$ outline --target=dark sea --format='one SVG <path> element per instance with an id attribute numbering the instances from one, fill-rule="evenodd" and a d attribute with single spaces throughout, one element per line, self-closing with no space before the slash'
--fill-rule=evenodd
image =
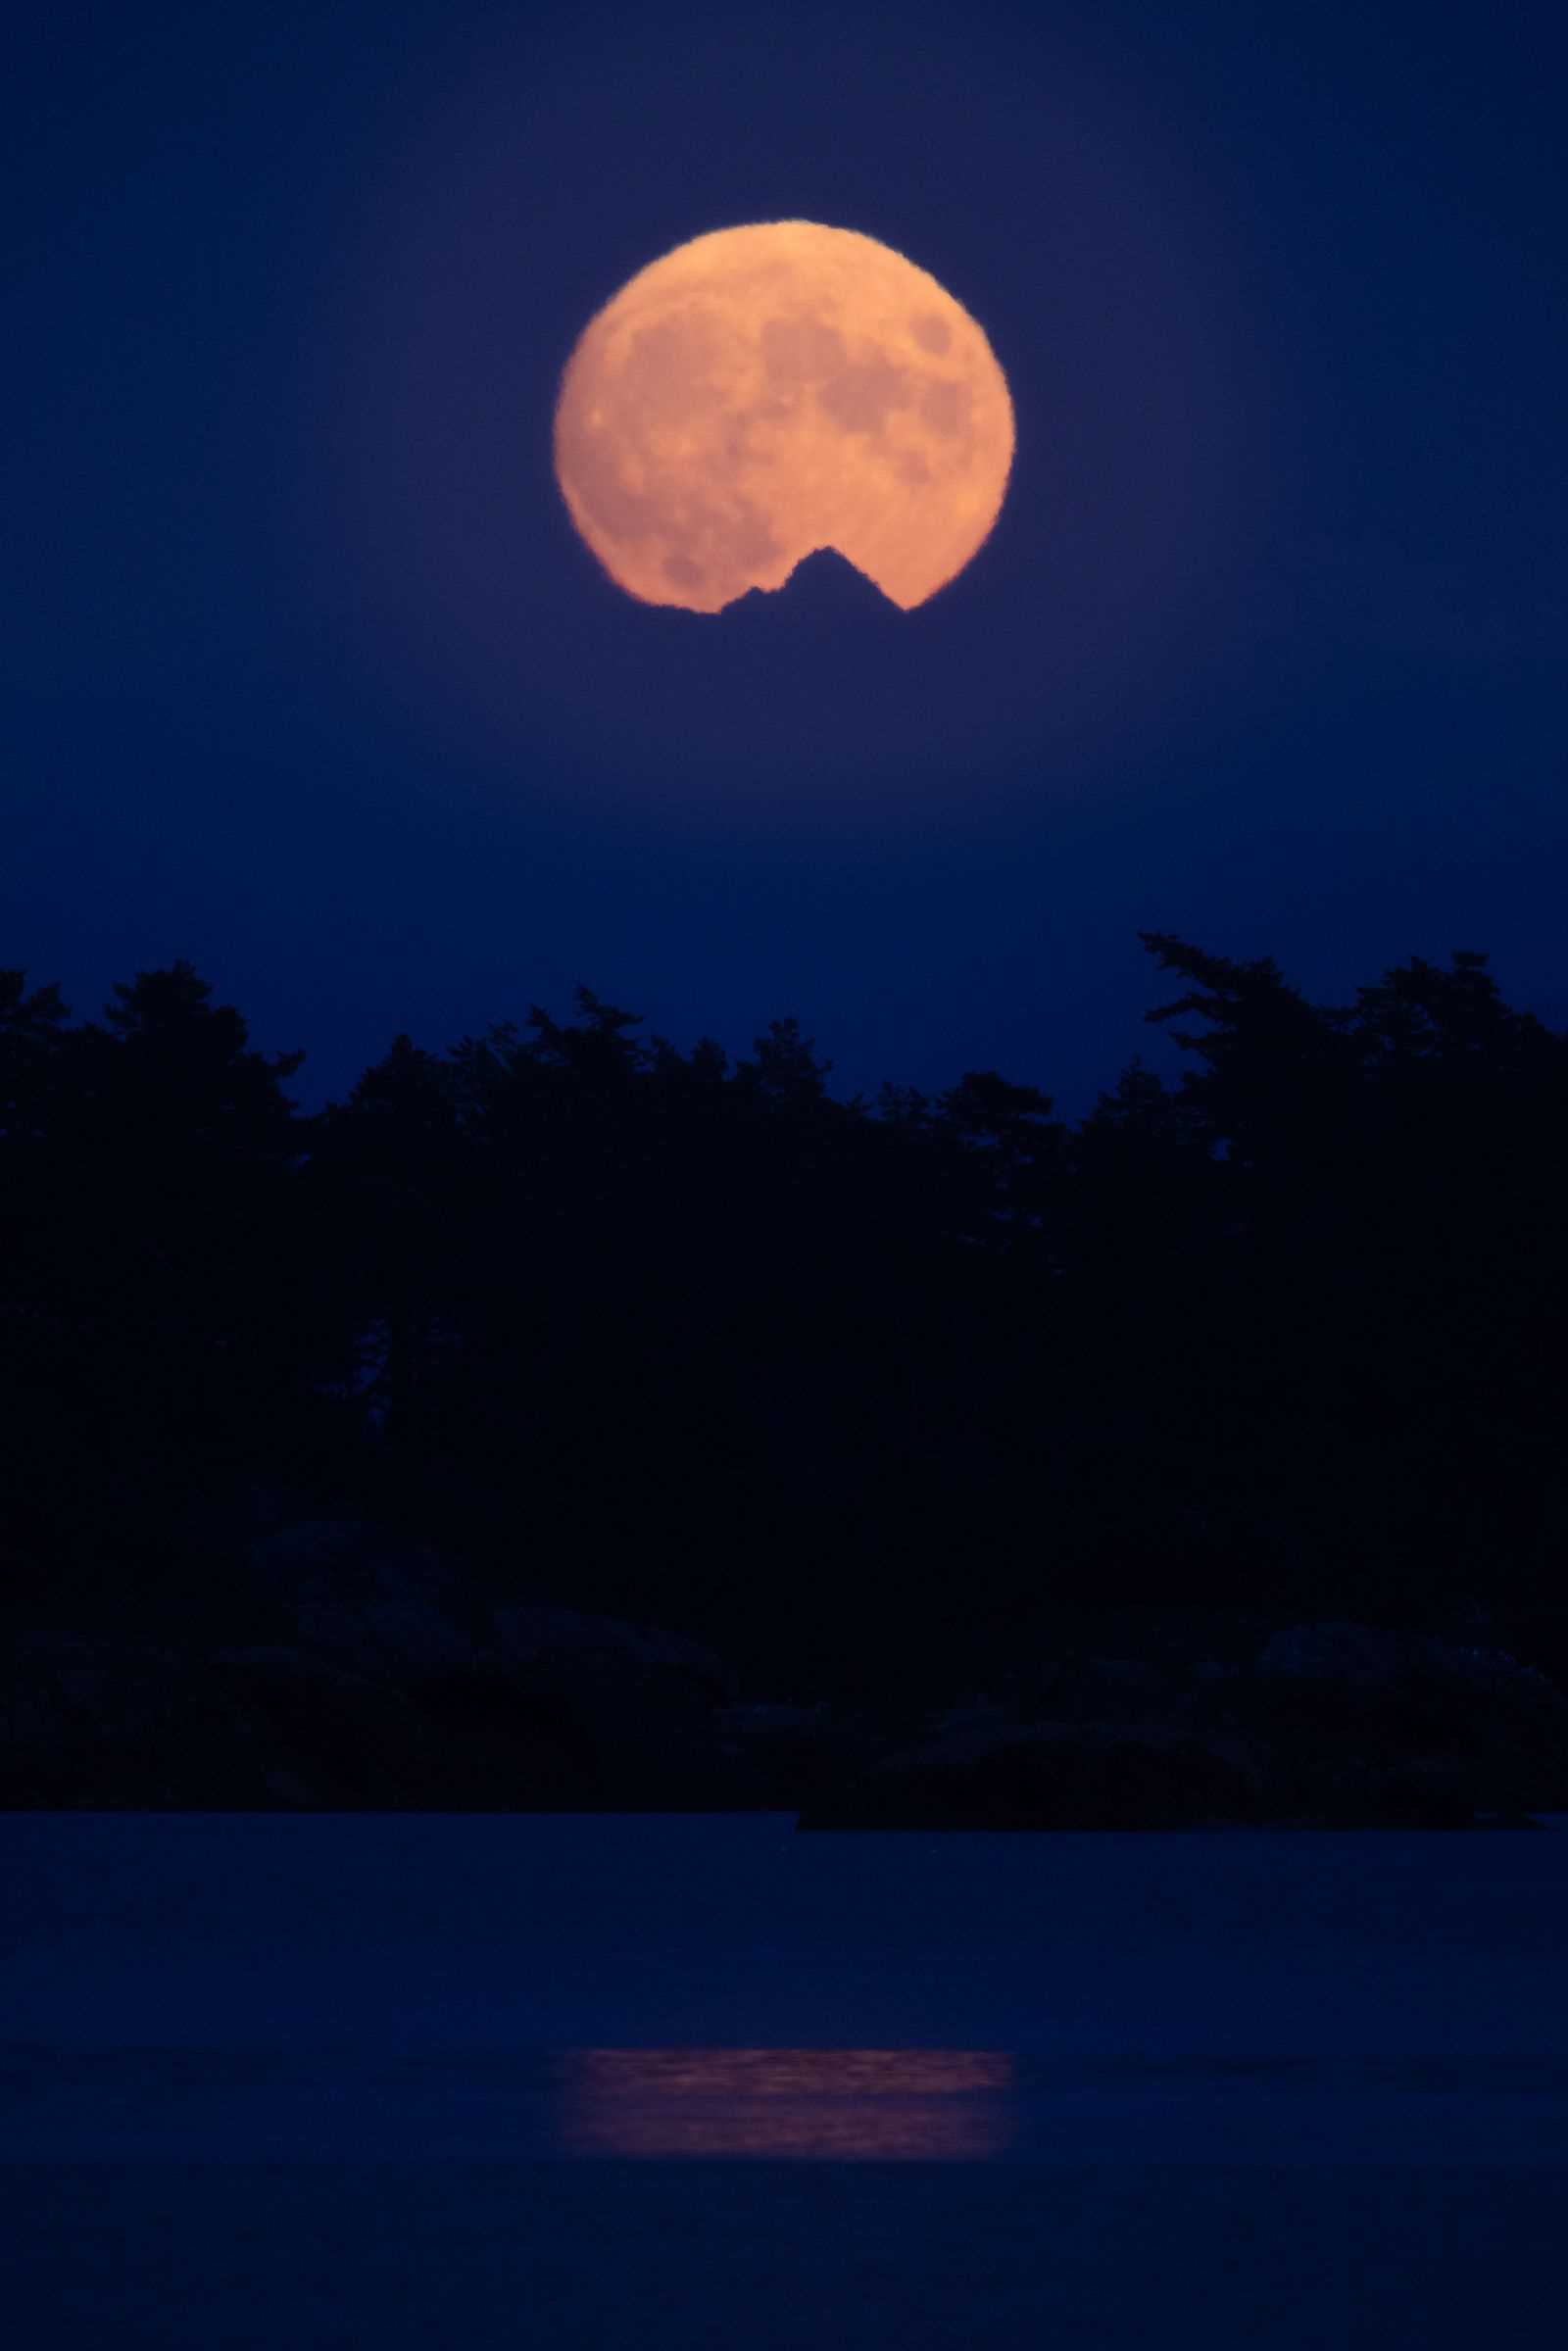
<path id="1" fill-rule="evenodd" d="M 1561 2292 L 1568 2187 L 1568 1817 L 1540 1834 L 797 1835 L 788 1815 L 565 1817 L 15 1814 L 0 1817 L 0 2328 L 9 2351 L 375 2351 L 438 2345 L 456 2351 L 956 2351 L 959 2346 L 1265 2345 L 1414 2351 L 1536 2341 Z"/>

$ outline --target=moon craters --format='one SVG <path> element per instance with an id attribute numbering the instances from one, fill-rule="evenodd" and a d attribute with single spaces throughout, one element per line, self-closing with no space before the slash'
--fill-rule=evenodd
<path id="1" fill-rule="evenodd" d="M 848 357 L 842 335 L 829 323 L 809 317 L 769 318 L 760 328 L 760 347 L 763 370 L 770 383 L 795 384 L 820 382 L 837 375 L 846 367 Z"/>

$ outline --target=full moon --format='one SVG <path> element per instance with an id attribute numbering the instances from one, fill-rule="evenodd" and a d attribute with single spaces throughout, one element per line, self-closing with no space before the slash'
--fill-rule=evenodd
<path id="1" fill-rule="evenodd" d="M 859 233 L 797 220 L 725 228 L 694 238 L 641 269 L 588 323 L 564 371 L 554 426 L 559 486 L 578 532 L 612 580 L 642 602 L 715 613 L 751 589 L 777 590 L 807 554 L 831 546 L 902 609 L 919 606 L 964 567 L 992 530 L 1004 498 L 1015 441 L 1007 383 L 981 327 L 934 277 L 889 247 Z"/>

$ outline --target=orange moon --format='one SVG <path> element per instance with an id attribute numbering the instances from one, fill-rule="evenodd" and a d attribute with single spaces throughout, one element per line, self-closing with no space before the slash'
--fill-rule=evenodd
<path id="1" fill-rule="evenodd" d="M 933 276 L 872 237 L 801 220 L 723 228 L 695 238 L 643 269 L 588 323 L 564 370 L 555 422 L 556 477 L 576 529 L 613 581 L 646 603 L 714 613 L 752 589 L 777 590 L 807 554 L 831 546 L 902 609 L 917 607 L 960 571 L 988 536 L 1003 504 L 1015 442 L 1008 385 L 981 327 Z"/>

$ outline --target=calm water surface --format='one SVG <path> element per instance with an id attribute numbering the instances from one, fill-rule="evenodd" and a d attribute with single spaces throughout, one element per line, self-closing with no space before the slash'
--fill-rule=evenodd
<path id="1" fill-rule="evenodd" d="M 790 1817 L 0 1816 L 0 2160 L 7 2164 L 0 2265 L 13 2345 L 492 2344 L 855 2346 L 1167 2341 L 1466 2344 L 1554 2281 L 1568 2180 L 1568 1835 L 1365 1836 L 796 1837 Z"/>

